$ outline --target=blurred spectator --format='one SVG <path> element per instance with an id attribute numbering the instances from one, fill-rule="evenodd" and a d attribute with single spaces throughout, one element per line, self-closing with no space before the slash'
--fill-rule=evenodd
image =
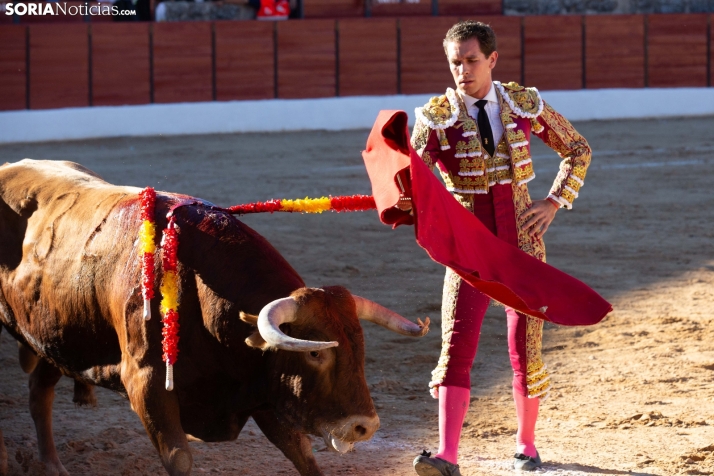
<path id="1" fill-rule="evenodd" d="M 256 20 L 287 20 L 290 14 L 290 8 L 288 0 L 250 0 L 250 4 L 256 8 Z"/>

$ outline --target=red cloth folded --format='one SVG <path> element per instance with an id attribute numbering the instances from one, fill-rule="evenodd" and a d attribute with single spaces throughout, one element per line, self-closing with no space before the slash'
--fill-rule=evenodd
<path id="1" fill-rule="evenodd" d="M 495 300 L 520 312 L 562 325 L 590 325 L 599 322 L 612 310 L 612 306 L 586 284 L 527 254 L 493 235 L 473 214 L 458 203 L 426 166 L 410 145 L 406 114 L 402 111 L 381 111 L 370 134 L 363 156 L 372 185 L 373 192 L 381 222 L 394 225 L 414 223 L 417 242 L 433 260 L 451 268 L 472 286 Z M 395 176 L 407 166 L 410 170 L 414 217 L 395 208 L 400 193 Z"/>

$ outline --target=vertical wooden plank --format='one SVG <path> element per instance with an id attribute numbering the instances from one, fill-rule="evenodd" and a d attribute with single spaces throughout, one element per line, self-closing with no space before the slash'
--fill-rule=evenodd
<path id="1" fill-rule="evenodd" d="M 212 24 L 208 22 L 170 22 L 170 23 L 153 23 L 153 52 L 154 102 L 159 103 L 210 101 L 213 99 L 212 70 Z"/>
<path id="2" fill-rule="evenodd" d="M 486 21 L 478 16 L 482 15 L 501 15 L 503 10 L 502 0 L 438 0 L 438 9 L 439 15 L 450 16 L 465 16 L 469 19 L 481 21 Z"/>
<path id="3" fill-rule="evenodd" d="M 709 80 L 707 86 L 711 87 L 714 83 L 714 14 L 709 15 L 709 76 Z"/>
<path id="4" fill-rule="evenodd" d="M 709 16 L 709 67 L 708 86 L 711 87 L 714 85 L 714 14 Z"/>
<path id="5" fill-rule="evenodd" d="M 644 79 L 645 68 L 644 33 L 644 15 L 610 15 L 596 16 L 586 16 L 586 88 L 641 88 L 645 86 Z"/>
<path id="6" fill-rule="evenodd" d="M 522 66 L 521 17 L 507 16 L 500 16 L 496 17 L 482 17 L 477 20 L 489 24 L 496 34 L 497 42 L 498 60 L 492 74 L 494 79 L 505 83 L 513 81 L 520 82 L 522 75 Z"/>
<path id="7" fill-rule="evenodd" d="M 283 98 L 302 98 L 331 97 L 336 95 L 336 73 L 335 20 L 310 20 L 290 21 L 277 24 L 278 30 L 278 97 Z"/>
<path id="8" fill-rule="evenodd" d="M 230 22 L 215 22 L 216 88 L 217 100 L 264 99 L 273 98 L 275 89 L 274 78 L 274 22 L 268 22 L 228 21 Z"/>
<path id="9" fill-rule="evenodd" d="M 305 18 L 333 18 L 360 17 L 364 17 L 364 0 L 303 0 L 303 9 Z"/>
<path id="10" fill-rule="evenodd" d="M 458 18 L 450 17 L 431 17 L 427 18 L 406 18 L 400 20 L 401 40 L 400 44 L 401 52 L 401 94 L 414 94 L 433 93 L 443 94 L 447 87 L 455 87 L 443 46 L 443 40 L 449 28 L 458 21 Z"/>
<path id="11" fill-rule="evenodd" d="M 92 89 L 93 105 L 110 105 L 145 104 L 150 102 L 149 24 L 136 22 L 118 22 L 92 24 Z"/>
<path id="12" fill-rule="evenodd" d="M 707 86 L 707 44 L 708 14 L 667 14 L 665 15 L 648 15 L 648 75 L 650 87 L 668 87 Z"/>
<path id="13" fill-rule="evenodd" d="M 545 90 L 562 90 L 581 89 L 583 84 L 582 45 L 582 16 L 531 16 L 525 18 L 525 85 Z"/>
<path id="14" fill-rule="evenodd" d="M 26 65 L 26 39 L 27 27 L 18 25 L 2 25 L 0 29 L 0 73 L 0 110 L 11 110 L 26 109 L 27 70 Z"/>
<path id="15" fill-rule="evenodd" d="M 30 44 L 30 109 L 39 109 L 89 106 L 89 75 L 88 26 L 84 24 L 37 24 L 29 26 Z"/>
<path id="16" fill-rule="evenodd" d="M 367 19 L 352 19 L 339 21 L 339 83 L 341 96 L 360 95 L 390 95 L 397 94 L 397 28 L 396 19 L 382 18 L 369 18 Z"/>

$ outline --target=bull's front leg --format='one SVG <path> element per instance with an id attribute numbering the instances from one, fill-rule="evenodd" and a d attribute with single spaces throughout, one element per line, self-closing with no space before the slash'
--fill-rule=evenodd
<path id="1" fill-rule="evenodd" d="M 122 366 L 122 380 L 128 395 L 132 408 L 139 416 L 153 444 L 159 453 L 163 464 L 169 475 L 174 476 L 186 476 L 190 475 L 193 462 L 186 435 L 183 430 L 180 421 L 179 403 L 175 392 L 169 392 L 164 388 L 163 371 L 147 367 L 140 368 L 125 362 Z"/>
<path id="2" fill-rule="evenodd" d="M 277 417 L 273 411 L 258 411 L 251 415 L 261 430 L 265 435 L 295 466 L 301 476 L 325 476 L 319 467 L 312 451 L 312 447 L 310 439 Z"/>
<path id="3" fill-rule="evenodd" d="M 52 406 L 54 398 L 54 387 L 61 377 L 61 372 L 46 360 L 40 358 L 29 377 L 30 399 L 30 412 L 36 427 L 39 455 L 40 460 L 45 464 L 46 474 L 50 476 L 70 476 L 60 461 L 54 443 L 52 431 Z"/>

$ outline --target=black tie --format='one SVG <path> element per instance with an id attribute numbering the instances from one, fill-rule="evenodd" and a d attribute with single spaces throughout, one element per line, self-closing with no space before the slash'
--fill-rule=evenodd
<path id="1" fill-rule="evenodd" d="M 479 110 L 477 117 L 477 122 L 481 137 L 484 147 L 492 158 L 494 155 L 495 147 L 493 135 L 490 123 L 484 106 L 487 104 L 487 100 L 480 100 L 475 103 Z"/>

